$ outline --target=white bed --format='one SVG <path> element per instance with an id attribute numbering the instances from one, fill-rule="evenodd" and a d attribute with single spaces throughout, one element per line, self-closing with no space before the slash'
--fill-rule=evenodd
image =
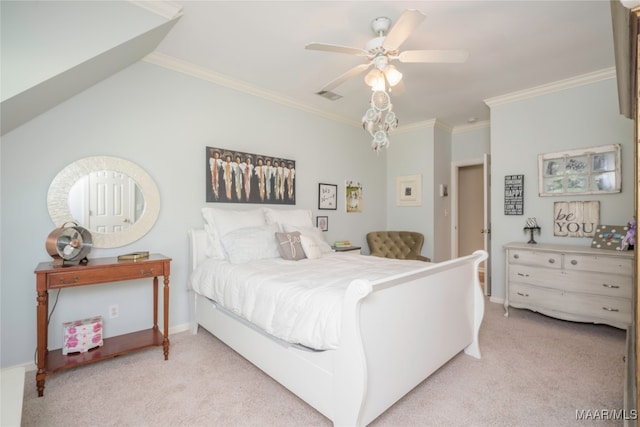
<path id="1" fill-rule="evenodd" d="M 461 351 L 479 359 L 478 333 L 484 312 L 484 301 L 478 278 L 478 266 L 488 255 L 479 250 L 472 255 L 440 263 L 408 263 L 416 268 L 401 268 L 402 272 L 371 280 L 359 278 L 350 281 L 343 290 L 338 325 L 337 348 L 319 351 L 289 343 L 286 338 L 275 338 L 264 332 L 265 326 L 258 327 L 246 321 L 237 309 L 226 310 L 202 294 L 193 291 L 192 330 L 196 334 L 200 325 L 217 337 L 339 426 L 364 426 L 372 421 L 432 373 Z M 192 271 L 198 271 L 198 267 L 211 262 L 211 230 L 189 229 Z M 304 260 L 307 264 L 318 262 L 329 263 L 335 257 L 355 263 L 360 257 L 371 263 L 372 257 L 349 254 L 327 254 L 320 259 Z M 191 282 L 206 275 L 192 273 Z M 274 260 L 274 262 L 296 263 L 301 261 Z M 379 258 L 376 262 L 384 263 L 385 259 Z"/>

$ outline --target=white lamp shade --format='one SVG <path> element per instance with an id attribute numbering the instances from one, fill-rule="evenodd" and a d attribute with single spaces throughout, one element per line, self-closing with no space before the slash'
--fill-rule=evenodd
<path id="1" fill-rule="evenodd" d="M 389 65 L 384 71 L 386 78 L 390 85 L 392 87 L 396 85 L 401 81 L 403 74 L 397 70 L 393 65 Z"/>

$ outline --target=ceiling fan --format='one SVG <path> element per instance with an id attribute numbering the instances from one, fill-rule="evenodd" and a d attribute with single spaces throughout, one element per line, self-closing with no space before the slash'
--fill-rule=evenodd
<path id="1" fill-rule="evenodd" d="M 365 45 L 364 49 L 321 43 L 310 43 L 305 46 L 305 49 L 341 53 L 364 57 L 367 61 L 351 69 L 325 85 L 319 93 L 329 92 L 344 82 L 374 66 L 365 78 L 366 83 L 375 90 L 383 90 L 386 83 L 393 87 L 401 80 L 402 75 L 390 62 L 397 60 L 402 63 L 458 63 L 465 62 L 468 57 L 468 52 L 463 50 L 417 50 L 399 51 L 400 45 L 409 37 L 412 32 L 424 19 L 425 15 L 417 10 L 406 10 L 401 15 L 393 27 L 391 27 L 391 20 L 386 17 L 380 17 L 372 20 L 371 27 L 376 36 Z"/>

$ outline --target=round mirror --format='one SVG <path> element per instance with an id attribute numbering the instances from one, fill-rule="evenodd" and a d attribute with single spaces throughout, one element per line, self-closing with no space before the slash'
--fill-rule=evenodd
<path id="1" fill-rule="evenodd" d="M 65 168 L 54 178 L 49 188 L 47 199 L 49 213 L 56 226 L 61 226 L 66 223 L 72 221 L 90 230 L 93 240 L 93 246 L 100 248 L 115 248 L 134 242 L 146 234 L 157 220 L 160 202 L 158 189 L 152 178 L 136 164 L 120 158 L 103 156 L 96 156 L 78 160 Z"/>

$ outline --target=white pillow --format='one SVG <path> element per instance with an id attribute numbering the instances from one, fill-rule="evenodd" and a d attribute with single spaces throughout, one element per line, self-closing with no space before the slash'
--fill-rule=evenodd
<path id="1" fill-rule="evenodd" d="M 331 246 L 327 243 L 325 239 L 322 231 L 316 227 L 312 226 L 308 227 L 303 227 L 293 226 L 288 224 L 284 224 L 283 227 L 285 232 L 292 232 L 299 231 L 302 236 L 308 236 L 314 239 L 320 250 L 323 254 L 332 252 Z"/>
<path id="2" fill-rule="evenodd" d="M 309 259 L 316 259 L 321 258 L 323 254 L 320 246 L 317 242 L 316 239 L 308 235 L 300 235 L 300 242 L 305 255 Z"/>
<path id="3" fill-rule="evenodd" d="M 273 224 L 275 223 L 280 224 L 281 227 L 285 224 L 298 227 L 313 227 L 312 214 L 310 210 L 300 209 L 283 209 L 263 208 L 265 219 L 267 224 Z"/>
<path id="4" fill-rule="evenodd" d="M 266 224 L 262 208 L 246 210 L 236 210 L 206 207 L 202 209 L 202 214 L 205 221 L 205 229 L 208 235 L 207 256 L 212 258 L 225 259 L 225 252 L 219 240 L 230 232 L 238 229 L 258 226 Z"/>
<path id="5" fill-rule="evenodd" d="M 221 238 L 222 245 L 227 255 L 227 259 L 232 263 L 236 264 L 245 263 L 254 260 L 276 258 L 280 257 L 277 241 L 274 234 L 278 231 L 278 226 L 275 224 L 253 227 L 241 228 L 228 233 Z"/>

